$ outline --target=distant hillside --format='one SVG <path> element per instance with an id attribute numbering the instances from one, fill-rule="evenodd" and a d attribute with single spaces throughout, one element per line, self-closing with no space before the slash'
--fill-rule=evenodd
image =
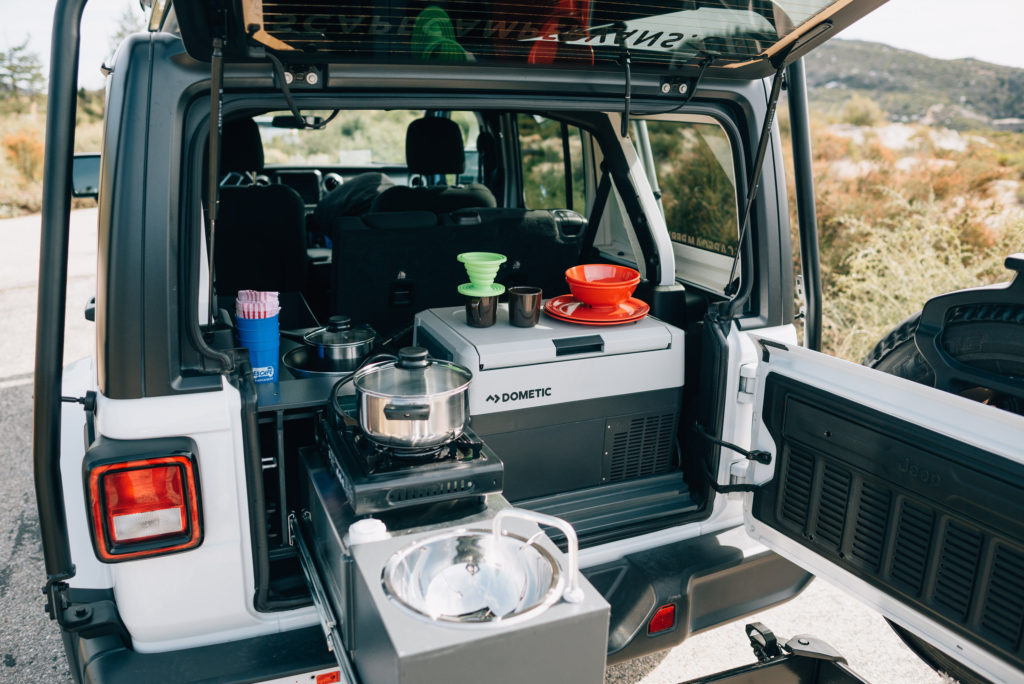
<path id="1" fill-rule="evenodd" d="M 872 42 L 845 40 L 833 40 L 814 51 L 806 58 L 806 73 L 812 104 L 826 107 L 843 103 L 853 94 L 865 95 L 876 102 L 896 121 L 923 121 L 959 128 L 977 128 L 991 125 L 993 120 L 1024 117 L 1024 69 L 996 65 L 972 59 L 942 60 Z"/>

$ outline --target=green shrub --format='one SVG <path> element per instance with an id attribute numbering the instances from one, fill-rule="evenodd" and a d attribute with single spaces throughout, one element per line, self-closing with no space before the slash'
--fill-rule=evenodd
<path id="1" fill-rule="evenodd" d="M 875 101 L 860 95 L 853 95 L 843 106 L 840 113 L 840 117 L 843 122 L 858 126 L 875 126 L 885 121 L 887 117 L 885 113 Z"/>

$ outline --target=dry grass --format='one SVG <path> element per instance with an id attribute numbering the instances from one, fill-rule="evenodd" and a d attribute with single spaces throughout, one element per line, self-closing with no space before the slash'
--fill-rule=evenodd
<path id="1" fill-rule="evenodd" d="M 848 217 L 842 224 L 849 235 L 848 244 L 855 245 L 844 257 L 841 270 L 825 280 L 825 303 L 823 321 L 823 346 L 829 353 L 858 362 L 889 329 L 920 308 L 932 296 L 943 292 L 1008 280 L 1008 274 L 1002 266 L 1005 256 L 1020 250 L 1024 239 L 1024 217 L 1010 213 L 999 217 L 996 234 L 991 240 L 978 241 L 972 228 L 980 218 L 968 210 L 952 221 L 939 203 L 913 202 L 894 191 L 885 203 L 893 218 L 869 221 Z"/>
<path id="2" fill-rule="evenodd" d="M 6 100 L 0 101 L 0 170 L 0 219 L 40 212 L 41 206 L 45 129 L 45 99 L 21 99 L 17 101 Z M 99 152 L 102 135 L 102 95 L 95 93 L 81 93 L 79 103 L 79 113 L 75 134 L 75 152 Z M 74 200 L 74 206 L 92 206 L 93 200 Z"/>
<path id="3" fill-rule="evenodd" d="M 851 133 L 838 123 L 825 123 L 820 116 L 811 128 L 824 294 L 823 313 L 823 351 L 858 362 L 889 329 L 920 308 L 930 297 L 948 291 L 1006 280 L 1010 277 L 1001 264 L 1007 255 L 1021 250 L 1024 243 L 1024 144 L 1024 134 L 985 133 L 963 136 L 953 141 L 963 149 L 949 148 L 947 131 L 919 127 L 901 149 L 887 147 L 878 128 L 864 127 Z M 864 102 L 849 106 L 845 123 L 854 118 L 874 118 L 862 113 Z M 791 206 L 794 244 L 797 245 L 795 208 Z M 787 158 L 791 199 L 793 195 L 791 160 Z"/>

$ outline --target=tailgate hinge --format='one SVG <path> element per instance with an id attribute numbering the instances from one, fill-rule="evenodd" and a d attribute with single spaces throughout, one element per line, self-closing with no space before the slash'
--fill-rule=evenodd
<path id="1" fill-rule="evenodd" d="M 795 283 L 797 294 L 798 305 L 798 310 L 794 315 L 794 320 L 801 320 L 805 318 L 806 314 L 807 301 L 806 296 L 806 288 L 803 274 L 797 274 L 795 278 Z"/>

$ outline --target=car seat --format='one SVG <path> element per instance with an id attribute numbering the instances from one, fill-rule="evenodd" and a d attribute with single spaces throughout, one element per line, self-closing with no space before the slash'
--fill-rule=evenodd
<path id="1" fill-rule="evenodd" d="M 294 189 L 279 183 L 256 185 L 253 180 L 263 171 L 263 149 L 257 125 L 251 118 L 225 122 L 223 127 L 221 169 L 220 206 L 214 245 L 215 286 L 223 306 L 242 289 L 282 292 L 282 326 L 286 326 L 286 319 L 293 319 L 296 328 L 309 321 L 308 307 L 301 298 L 301 290 L 305 287 L 307 262 L 304 201 Z"/>
<path id="2" fill-rule="evenodd" d="M 395 186 L 382 192 L 373 203 L 372 212 L 425 211 L 442 214 L 464 208 L 493 208 L 497 203 L 492 192 L 484 185 L 477 183 L 450 186 L 432 182 L 436 177 L 451 174 L 459 175 L 463 172 L 465 163 L 462 133 L 457 123 L 447 118 L 431 117 L 414 120 L 408 127 L 406 138 L 406 158 L 409 175 L 420 175 L 425 183 L 419 187 Z"/>

